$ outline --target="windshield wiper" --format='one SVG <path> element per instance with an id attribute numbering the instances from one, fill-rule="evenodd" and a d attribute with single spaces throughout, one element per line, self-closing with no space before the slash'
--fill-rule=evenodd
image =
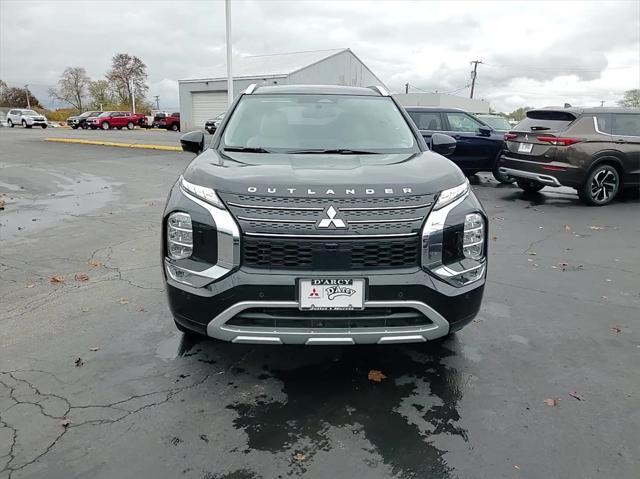
<path id="1" fill-rule="evenodd" d="M 289 150 L 285 153 L 292 154 L 343 154 L 347 155 L 368 154 L 380 154 L 377 152 L 365 150 L 347 149 L 298 149 L 296 150 Z"/>
<path id="2" fill-rule="evenodd" d="M 550 130 L 550 127 L 540 126 L 531 126 L 531 131 L 537 131 Z"/>
<path id="3" fill-rule="evenodd" d="M 250 147 L 232 146 L 228 146 L 223 148 L 224 151 L 240 152 L 255 153 L 272 153 L 271 151 L 262 147 Z"/>

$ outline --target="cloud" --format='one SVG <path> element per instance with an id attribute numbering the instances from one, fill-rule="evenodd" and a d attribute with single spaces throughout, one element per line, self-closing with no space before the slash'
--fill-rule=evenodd
<path id="1" fill-rule="evenodd" d="M 580 1 L 544 3 L 536 2 L 383 2 L 269 1 L 232 1 L 234 55 L 252 55 L 293 51 L 349 47 L 392 89 L 403 92 L 405 82 L 429 91 L 453 91 L 470 83 L 470 60 L 480 59 L 486 62 L 478 67 L 477 96 L 491 101 L 494 108 L 505 111 L 525 104 L 539 106 L 570 98 L 579 105 L 607 100 L 613 102 L 626 90 L 640 86 L 640 4 L 636 1 L 602 2 Z M 25 1 L 4 0 L 0 2 L 0 71 L 4 80 L 15 85 L 30 83 L 37 96 L 44 96 L 66 66 L 84 66 L 93 78 L 102 78 L 114 53 L 127 52 L 139 56 L 148 66 L 150 95 L 160 95 L 162 105 L 177 106 L 177 79 L 206 76 L 225 61 L 224 3 L 207 1 Z M 458 93 L 468 95 L 468 88 Z"/>

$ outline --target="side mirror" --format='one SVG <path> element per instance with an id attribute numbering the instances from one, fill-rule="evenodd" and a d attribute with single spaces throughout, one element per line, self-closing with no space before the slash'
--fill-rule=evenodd
<path id="1" fill-rule="evenodd" d="M 187 152 L 191 152 L 197 154 L 201 153 L 204 149 L 204 133 L 200 131 L 192 131 L 181 136 L 180 141 L 183 151 Z"/>
<path id="2" fill-rule="evenodd" d="M 435 133 L 431 136 L 430 145 L 430 150 L 441 155 L 446 156 L 453 154 L 456 148 L 456 140 L 451 136 L 439 133 Z"/>
<path id="3" fill-rule="evenodd" d="M 478 128 L 478 135 L 481 136 L 485 136 L 487 137 L 491 135 L 492 131 L 492 130 L 490 127 L 482 126 Z"/>

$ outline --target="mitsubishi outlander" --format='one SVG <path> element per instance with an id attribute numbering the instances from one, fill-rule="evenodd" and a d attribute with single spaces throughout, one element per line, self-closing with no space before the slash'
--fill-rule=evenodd
<path id="1" fill-rule="evenodd" d="M 189 132 L 180 139 L 184 150 L 198 154 L 171 189 L 163 216 L 162 262 L 169 304 L 178 329 L 236 343 L 336 345 L 420 342 L 448 336 L 470 322 L 480 309 L 487 268 L 487 217 L 460 168 L 443 156 L 455 150 L 455 139 L 436 132 L 428 146 L 403 108 L 381 87 L 362 88 L 337 86 L 251 86 L 236 99 L 206 147 L 203 132 Z"/>

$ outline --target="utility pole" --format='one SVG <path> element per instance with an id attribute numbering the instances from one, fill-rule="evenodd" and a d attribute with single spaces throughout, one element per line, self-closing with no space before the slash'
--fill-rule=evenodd
<path id="1" fill-rule="evenodd" d="M 409 83 L 406 83 L 405 86 L 405 93 L 408 94 L 409 92 Z"/>
<path id="2" fill-rule="evenodd" d="M 484 63 L 480 60 L 475 60 L 470 62 L 470 63 L 474 65 L 474 67 L 471 73 L 471 81 L 472 81 L 471 85 L 470 98 L 473 99 L 474 92 L 476 79 L 477 75 L 477 68 L 478 64 Z"/>
<path id="3" fill-rule="evenodd" d="M 131 81 L 131 93 L 132 111 L 134 115 L 136 113 L 135 96 L 135 84 L 133 78 Z"/>
<path id="4" fill-rule="evenodd" d="M 600 104 L 601 102 L 601 107 L 605 107 L 604 106 L 605 101 L 604 100 L 601 100 Z"/>
<path id="5" fill-rule="evenodd" d="M 230 107 L 234 99 L 233 90 L 232 63 L 232 61 L 231 15 L 231 0 L 225 0 L 226 35 L 226 52 L 227 74 L 228 103 Z"/>
<path id="6" fill-rule="evenodd" d="M 29 89 L 28 91 L 29 84 L 25 84 L 24 86 L 26 95 L 27 103 L 27 108 L 30 109 L 30 104 Z"/>
<path id="7" fill-rule="evenodd" d="M 156 104 L 156 109 L 159 110 L 159 96 L 157 95 L 154 96 Z"/>

